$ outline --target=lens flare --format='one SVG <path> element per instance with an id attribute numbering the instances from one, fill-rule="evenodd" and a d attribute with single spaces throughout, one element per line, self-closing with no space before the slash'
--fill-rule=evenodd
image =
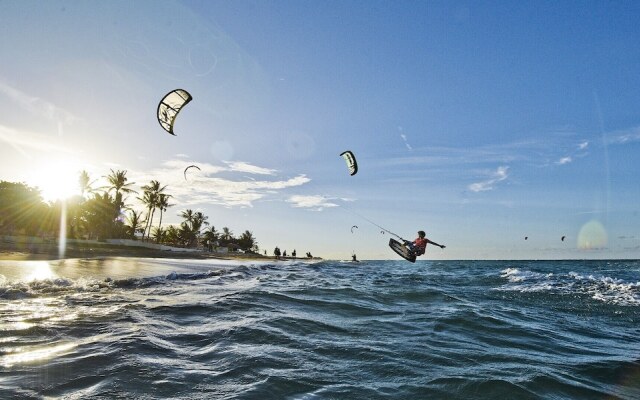
<path id="1" fill-rule="evenodd" d="M 606 231 L 603 225 L 598 220 L 591 220 L 582 226 L 579 232 L 577 243 L 579 249 L 586 250 L 601 249 L 606 248 L 608 240 Z"/>

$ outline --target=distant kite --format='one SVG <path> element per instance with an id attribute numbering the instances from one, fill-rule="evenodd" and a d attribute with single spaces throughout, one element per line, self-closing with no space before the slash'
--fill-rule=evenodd
<path id="1" fill-rule="evenodd" d="M 181 89 L 176 89 L 165 95 L 158 105 L 157 114 L 158 121 L 165 131 L 175 136 L 173 131 L 175 119 L 182 108 L 192 100 L 192 96 L 185 90 Z"/>
<path id="2" fill-rule="evenodd" d="M 351 227 L 351 233 L 353 233 L 353 229 L 356 228 L 357 228 L 359 227 L 355 225 Z"/>
<path id="3" fill-rule="evenodd" d="M 354 155 L 351 151 L 347 150 L 340 154 L 345 160 L 351 176 L 355 175 L 358 171 L 358 168 L 356 160 Z"/>
<path id="4" fill-rule="evenodd" d="M 564 241 L 565 237 L 566 236 L 562 236 L 561 239 L 561 241 Z"/>
<path id="5" fill-rule="evenodd" d="M 191 166 L 186 167 L 183 173 L 185 180 L 187 180 L 187 178 L 186 174 L 187 170 L 191 168 L 195 168 L 199 170 L 201 170 L 198 166 L 194 165 L 189 165 Z"/>
<path id="6" fill-rule="evenodd" d="M 523 239 L 527 240 L 528 238 L 528 236 L 524 236 L 526 237 Z"/>

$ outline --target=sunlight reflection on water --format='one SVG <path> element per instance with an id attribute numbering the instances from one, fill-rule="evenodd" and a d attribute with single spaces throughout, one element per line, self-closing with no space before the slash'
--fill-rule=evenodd
<path id="1" fill-rule="evenodd" d="M 0 358 L 0 364 L 7 368 L 16 364 L 34 362 L 49 359 L 55 356 L 60 356 L 68 353 L 69 351 L 77 346 L 75 343 L 65 343 L 61 344 L 34 349 L 26 351 L 21 351 L 21 348 L 14 348 L 15 353 L 8 354 Z"/>

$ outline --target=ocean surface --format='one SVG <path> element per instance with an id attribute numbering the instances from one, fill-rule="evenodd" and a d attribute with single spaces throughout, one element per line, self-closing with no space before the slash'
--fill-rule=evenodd
<path id="1" fill-rule="evenodd" d="M 414 264 L 403 261 L 367 261 L 359 263 L 328 261 L 245 262 L 237 261 L 114 258 L 99 260 L 31 261 L 0 261 L 0 399 L 64 398 L 69 399 L 603 399 L 640 399 L 640 261 L 421 261 Z"/>

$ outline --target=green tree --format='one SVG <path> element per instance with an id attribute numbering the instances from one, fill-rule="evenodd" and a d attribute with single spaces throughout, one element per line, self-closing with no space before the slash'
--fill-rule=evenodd
<path id="1" fill-rule="evenodd" d="M 144 222 L 143 216 L 141 212 L 140 213 L 134 210 L 130 210 L 130 213 L 127 219 L 127 222 L 125 226 L 127 236 L 135 240 L 135 233 L 142 233 L 144 226 Z"/>
<path id="2" fill-rule="evenodd" d="M 207 221 L 208 217 L 201 212 L 193 212 L 190 208 L 181 213 L 181 217 L 185 219 L 185 221 L 181 223 L 180 230 L 180 235 L 187 247 L 191 247 L 198 243 L 198 239 L 200 235 L 201 228 L 205 225 L 210 225 Z"/>
<path id="3" fill-rule="evenodd" d="M 125 170 L 119 170 L 115 171 L 111 169 L 111 173 L 106 177 L 109 184 L 107 191 L 111 194 L 111 191 L 115 191 L 114 203 L 117 210 L 119 216 L 124 206 L 123 194 L 136 193 L 136 191 L 128 187 L 129 186 L 135 184 L 132 182 L 127 182 L 128 178 L 126 177 L 127 171 Z"/>
<path id="4" fill-rule="evenodd" d="M 154 227 L 152 231 L 153 238 L 156 242 L 157 243 L 161 243 L 163 242 L 166 235 L 166 232 L 160 227 Z"/>
<path id="5" fill-rule="evenodd" d="M 217 231 L 216 230 L 214 226 L 210 226 L 210 228 L 204 231 L 202 235 L 202 241 L 201 243 L 211 249 L 218 240 L 219 238 L 219 232 Z"/>
<path id="6" fill-rule="evenodd" d="M 240 247 L 241 248 L 246 251 L 250 250 L 252 251 L 256 251 L 257 253 L 257 243 L 253 235 L 253 233 L 248 230 L 245 230 L 238 239 L 237 242 Z"/>
<path id="7" fill-rule="evenodd" d="M 17 183 L 4 181 L 0 181 L 0 232 L 4 234 L 18 234 L 35 235 L 48 228 L 42 224 L 48 220 L 49 206 L 44 202 L 38 189 L 30 187 L 23 183 Z"/>
<path id="8" fill-rule="evenodd" d="M 165 237 L 164 238 L 166 243 L 176 245 L 180 245 L 183 243 L 182 242 L 179 229 L 175 226 L 173 225 L 169 225 L 166 229 Z"/>
<path id="9" fill-rule="evenodd" d="M 226 246 L 229 244 L 234 242 L 234 238 L 233 233 L 228 227 L 223 227 L 222 229 L 222 233 L 220 237 L 220 241 L 222 246 Z"/>
<path id="10" fill-rule="evenodd" d="M 163 186 L 156 180 L 152 180 L 149 184 L 142 187 L 143 191 L 143 197 L 139 198 L 147 207 L 147 224 L 145 228 L 145 232 L 147 232 L 147 238 L 149 237 L 155 211 L 158 206 L 160 194 L 162 194 L 167 185 Z M 143 232 L 143 241 L 145 236 Z"/>
<path id="11" fill-rule="evenodd" d="M 102 239 L 113 236 L 114 232 L 119 230 L 121 222 L 117 220 L 119 211 L 116 206 L 116 201 L 108 192 L 101 194 L 94 194 L 94 197 L 88 200 L 85 204 L 85 214 L 88 238 Z"/>
<path id="12" fill-rule="evenodd" d="M 81 192 L 81 196 L 84 198 L 86 194 L 90 194 L 94 192 L 96 190 L 92 187 L 95 182 L 96 181 L 91 181 L 90 177 L 87 171 L 83 169 L 80 173 L 79 179 L 78 184 L 79 182 L 79 187 Z"/>
<path id="13" fill-rule="evenodd" d="M 157 207 L 159 208 L 160 212 L 160 218 L 159 222 L 158 229 L 161 229 L 162 225 L 162 221 L 163 213 L 167 211 L 168 207 L 170 207 L 174 205 L 175 204 L 169 204 L 169 198 L 172 196 L 162 193 L 161 192 L 158 196 Z"/>

